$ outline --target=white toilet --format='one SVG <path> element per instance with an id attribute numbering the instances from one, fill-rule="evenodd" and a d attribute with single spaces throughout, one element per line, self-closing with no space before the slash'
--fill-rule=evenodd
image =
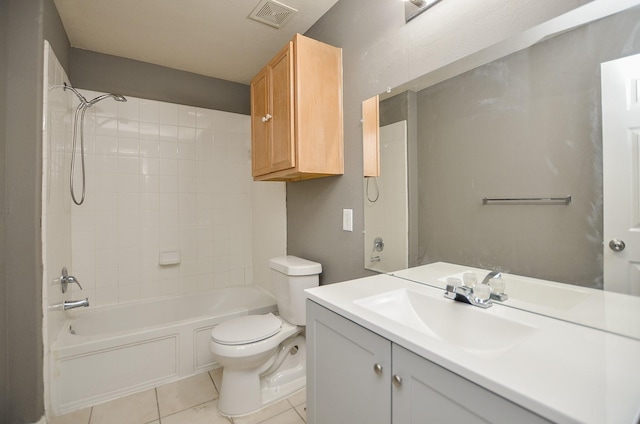
<path id="1" fill-rule="evenodd" d="M 232 417 L 245 415 L 256 411 L 305 387 L 306 383 L 306 347 L 304 329 L 306 322 L 304 289 L 318 286 L 321 264 L 292 256 L 284 256 L 271 259 L 270 264 L 274 290 L 280 317 L 272 314 L 243 316 L 223 322 L 212 330 L 210 347 L 214 357 L 223 367 L 223 374 L 218 403 L 218 410 L 224 415 Z"/>

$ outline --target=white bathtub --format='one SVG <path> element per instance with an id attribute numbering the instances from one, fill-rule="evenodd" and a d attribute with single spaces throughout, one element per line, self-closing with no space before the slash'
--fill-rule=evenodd
<path id="1" fill-rule="evenodd" d="M 51 391 L 51 415 L 58 415 L 182 378 L 214 368 L 216 364 L 209 351 L 210 331 L 218 324 L 232 317 L 250 314 L 262 314 L 276 310 L 275 299 L 265 291 L 255 286 L 242 286 L 215 290 L 203 293 L 87 310 L 72 310 L 69 319 L 51 349 Z"/>

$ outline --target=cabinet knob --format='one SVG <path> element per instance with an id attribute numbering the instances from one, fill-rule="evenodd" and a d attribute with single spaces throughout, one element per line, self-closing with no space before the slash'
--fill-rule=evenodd
<path id="1" fill-rule="evenodd" d="M 402 384 L 402 379 L 399 375 L 395 374 L 392 379 L 393 383 L 396 387 L 400 387 Z"/>
<path id="2" fill-rule="evenodd" d="M 270 120 L 272 117 L 273 116 L 269 114 L 265 114 L 267 115 L 262 118 L 262 122 L 266 122 Z"/>
<path id="3" fill-rule="evenodd" d="M 382 373 L 383 367 L 379 363 L 375 363 L 373 367 L 374 371 L 377 375 L 381 375 Z"/>

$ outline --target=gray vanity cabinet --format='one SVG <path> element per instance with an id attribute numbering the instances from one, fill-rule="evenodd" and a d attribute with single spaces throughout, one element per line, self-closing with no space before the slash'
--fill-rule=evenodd
<path id="1" fill-rule="evenodd" d="M 311 301 L 307 301 L 307 416 L 309 424 L 359 424 L 492 423 L 550 423 L 541 417 L 425 359 L 363 327 Z"/>
<path id="2" fill-rule="evenodd" d="M 320 424 L 388 424 L 391 416 L 391 388 L 389 384 L 391 368 L 391 345 L 389 341 L 381 337 L 311 301 L 307 301 L 307 326 L 306 331 L 307 347 L 307 423 Z"/>

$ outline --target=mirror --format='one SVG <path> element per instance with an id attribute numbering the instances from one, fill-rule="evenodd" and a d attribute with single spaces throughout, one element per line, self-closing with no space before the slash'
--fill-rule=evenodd
<path id="1" fill-rule="evenodd" d="M 408 138 L 416 137 L 416 156 L 408 155 L 408 235 L 417 235 L 417 242 L 409 244 L 407 259 L 409 267 L 442 261 L 483 269 L 500 269 L 513 274 L 598 289 L 606 288 L 603 276 L 603 248 L 602 137 L 599 64 L 640 52 L 640 37 L 636 28 L 640 18 L 638 1 L 613 11 L 611 3 L 600 2 L 601 9 L 596 13 L 586 5 L 566 15 L 566 23 L 557 18 L 526 33 L 380 95 L 380 126 L 406 120 Z M 496 202 L 482 203 L 485 197 L 495 198 L 538 199 L 542 201 Z M 551 202 L 550 198 L 562 198 L 571 195 L 571 202 Z M 369 232 L 365 205 L 365 235 Z M 365 243 L 365 257 L 372 248 Z"/>
<path id="2" fill-rule="evenodd" d="M 364 264 L 367 269 L 380 272 L 390 272 L 404 269 L 408 267 L 408 258 L 409 250 L 407 170 L 407 120 L 379 127 L 379 176 L 366 177 L 364 185 L 365 199 L 364 223 L 366 230 L 364 236 L 365 250 Z"/>

